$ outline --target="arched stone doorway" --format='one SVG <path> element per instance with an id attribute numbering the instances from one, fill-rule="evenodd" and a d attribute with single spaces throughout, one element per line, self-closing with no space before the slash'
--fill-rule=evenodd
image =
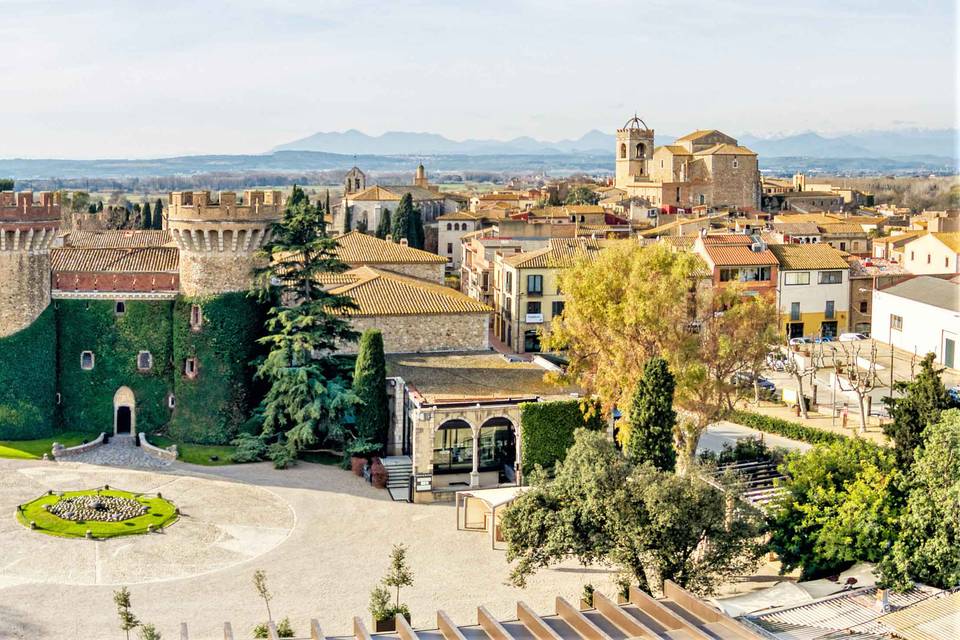
<path id="1" fill-rule="evenodd" d="M 123 386 L 116 391 L 114 398 L 114 435 L 136 435 L 136 405 L 135 396 L 133 392 L 129 387 Z"/>

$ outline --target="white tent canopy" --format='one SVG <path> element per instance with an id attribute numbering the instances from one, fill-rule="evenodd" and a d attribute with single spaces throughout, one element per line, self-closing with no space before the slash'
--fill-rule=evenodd
<path id="1" fill-rule="evenodd" d="M 456 491 L 457 529 L 490 531 L 491 545 L 495 549 L 497 529 L 497 509 L 511 503 L 521 494 L 531 487 L 517 486 Z M 483 513 L 482 526 L 470 525 L 469 520 L 470 505 L 478 503 Z M 461 505 L 463 505 L 463 523 L 461 526 Z"/>

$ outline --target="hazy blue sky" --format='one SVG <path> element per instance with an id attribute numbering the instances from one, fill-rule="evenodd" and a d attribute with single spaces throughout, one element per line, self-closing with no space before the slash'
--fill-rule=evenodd
<path id="1" fill-rule="evenodd" d="M 314 132 L 355 128 L 373 134 L 394 130 L 437 132 L 453 138 L 531 136 L 544 139 L 574 138 L 593 128 L 615 129 L 635 110 L 656 130 L 674 134 L 705 127 L 762 134 L 813 129 L 825 132 L 908 126 L 949 127 L 956 121 L 957 18 L 953 0 L 910 2 L 886 0 L 650 0 L 571 2 L 548 0 L 460 2 L 419 1 L 273 0 L 269 2 L 0 0 L 0 157 L 140 157 L 204 152 L 223 153 L 258 152 Z"/>

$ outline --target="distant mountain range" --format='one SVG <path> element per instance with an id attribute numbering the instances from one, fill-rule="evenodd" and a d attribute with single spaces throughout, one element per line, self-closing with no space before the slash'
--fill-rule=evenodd
<path id="1" fill-rule="evenodd" d="M 506 140 L 472 139 L 456 141 L 434 133 L 388 132 L 378 136 L 371 136 L 354 129 L 343 132 L 322 132 L 276 147 L 274 151 L 291 150 L 346 154 L 391 155 L 535 155 L 604 154 L 615 148 L 615 136 L 595 129 L 576 139 L 552 142 L 523 137 Z M 776 137 L 761 137 L 748 134 L 737 136 L 739 142 L 767 158 L 803 157 L 812 158 L 901 158 L 917 156 L 931 156 L 949 159 L 957 157 L 957 129 L 901 129 L 886 131 L 867 131 L 830 138 L 814 132 Z M 673 135 L 657 135 L 658 144 L 669 144 L 677 138 Z"/>

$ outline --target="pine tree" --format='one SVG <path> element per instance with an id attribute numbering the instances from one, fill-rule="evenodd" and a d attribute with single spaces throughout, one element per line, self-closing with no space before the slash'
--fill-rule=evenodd
<path id="1" fill-rule="evenodd" d="M 898 466 L 901 470 L 908 471 L 914 459 L 914 450 L 923 443 L 925 431 L 928 425 L 938 422 L 943 411 L 951 407 L 951 399 L 941 379 L 942 370 L 934 367 L 934 353 L 929 353 L 922 360 L 919 374 L 913 380 L 906 382 L 902 381 L 894 383 L 894 391 L 904 394 L 900 398 L 888 397 L 883 399 L 889 410 L 893 422 L 883 425 L 883 431 L 893 441 Z"/>
<path id="2" fill-rule="evenodd" d="M 271 258 L 270 266 L 259 271 L 262 298 L 271 304 L 265 326 L 267 334 L 258 341 L 268 347 L 270 353 L 258 363 L 256 376 L 266 381 L 268 388 L 260 407 L 263 417 L 263 437 L 274 440 L 270 455 L 277 466 L 285 466 L 300 449 L 320 441 L 342 442 L 344 434 L 342 424 L 343 414 L 358 402 L 348 383 L 343 377 L 334 354 L 344 343 L 356 341 L 357 335 L 341 312 L 356 307 L 350 297 L 329 293 L 316 281 L 321 273 L 341 273 L 348 267 L 335 256 L 336 241 L 327 234 L 322 214 L 309 200 L 301 188 L 295 186 L 281 221 L 273 225 L 272 238 L 262 251 Z"/>
<path id="3" fill-rule="evenodd" d="M 643 376 L 636 386 L 629 413 L 629 433 L 627 446 L 630 457 L 638 464 L 648 460 L 658 469 L 664 471 L 672 471 L 676 463 L 676 452 L 673 445 L 673 429 L 676 422 L 676 414 L 673 408 L 675 380 L 668 368 L 667 361 L 660 357 L 654 357 L 647 362 L 644 368 Z"/>
<path id="4" fill-rule="evenodd" d="M 382 446 L 386 445 L 389 421 L 388 399 L 386 389 L 386 368 L 382 333 L 375 329 L 369 329 L 363 333 L 360 339 L 353 380 L 353 390 L 361 403 L 355 409 L 357 437 Z"/>
<path id="5" fill-rule="evenodd" d="M 153 228 L 157 230 L 161 230 L 163 228 L 162 223 L 163 222 L 162 217 L 163 206 L 162 202 L 160 198 L 158 198 L 155 203 L 153 211 Z"/>
<path id="6" fill-rule="evenodd" d="M 392 230 L 393 239 L 396 243 L 405 238 L 409 241 L 411 229 L 413 206 L 411 193 L 407 193 L 401 199 L 395 212 L 393 213 L 391 226 Z"/>
<path id="7" fill-rule="evenodd" d="M 149 202 L 145 202 L 142 209 L 142 214 L 141 223 L 142 229 L 153 229 L 153 223 L 151 215 L 151 210 Z"/>
<path id="8" fill-rule="evenodd" d="M 391 234 L 391 214 L 388 209 L 384 208 L 381 213 L 380 219 L 376 231 L 376 237 L 384 239 Z"/>

